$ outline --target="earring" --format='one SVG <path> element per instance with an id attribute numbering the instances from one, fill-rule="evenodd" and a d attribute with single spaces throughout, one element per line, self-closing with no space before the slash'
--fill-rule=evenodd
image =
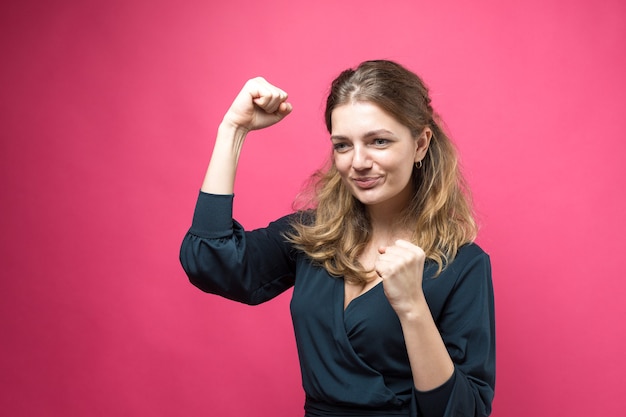
<path id="1" fill-rule="evenodd" d="M 421 169 L 423 165 L 422 160 L 418 160 L 420 161 L 415 162 L 415 165 L 416 169 Z"/>

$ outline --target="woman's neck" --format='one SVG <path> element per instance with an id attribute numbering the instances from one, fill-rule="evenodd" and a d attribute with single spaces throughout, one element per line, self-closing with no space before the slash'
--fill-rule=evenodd
<path id="1" fill-rule="evenodd" d="M 392 244 L 399 239 L 410 240 L 412 236 L 412 231 L 407 229 L 405 225 L 401 222 L 402 213 L 392 216 L 382 213 L 375 213 L 375 211 L 370 211 L 369 215 L 372 232 L 370 242 L 371 242 L 378 246 L 387 246 Z"/>

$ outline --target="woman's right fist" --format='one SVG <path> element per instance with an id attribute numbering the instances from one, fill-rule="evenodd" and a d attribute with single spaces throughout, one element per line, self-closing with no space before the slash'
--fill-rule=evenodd
<path id="1" fill-rule="evenodd" d="M 260 129 L 273 125 L 281 120 L 290 113 L 292 109 L 292 105 L 286 101 L 288 97 L 287 93 L 279 88 L 274 86 L 261 77 L 248 80 L 231 105 L 224 118 L 223 122 L 230 124 L 236 128 L 242 128 L 249 131 Z"/>

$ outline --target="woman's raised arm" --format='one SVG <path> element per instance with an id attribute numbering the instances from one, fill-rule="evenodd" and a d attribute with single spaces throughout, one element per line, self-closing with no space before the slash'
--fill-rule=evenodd
<path id="1" fill-rule="evenodd" d="M 252 130 L 262 129 L 278 122 L 290 113 L 292 109 L 291 104 L 286 101 L 288 96 L 286 92 L 274 86 L 261 77 L 257 77 L 246 82 L 225 115 L 219 127 L 211 159 L 201 189 L 204 193 L 219 194 L 233 194 L 236 171 L 239 158 L 247 133 Z"/>

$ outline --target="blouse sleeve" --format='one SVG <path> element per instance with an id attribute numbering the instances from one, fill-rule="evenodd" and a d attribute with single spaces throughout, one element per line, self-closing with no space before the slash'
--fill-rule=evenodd
<path id="1" fill-rule="evenodd" d="M 191 283 L 203 291 L 250 305 L 260 304 L 280 294 L 292 286 L 294 282 L 295 255 L 293 250 L 283 235 L 289 228 L 289 217 L 283 217 L 264 228 L 246 232 L 241 225 L 232 219 L 233 195 L 214 195 L 201 192 L 197 201 L 191 227 L 183 239 L 180 251 L 180 261 Z"/>
<path id="2" fill-rule="evenodd" d="M 422 415 L 450 417 L 454 416 L 483 417 L 490 415 L 495 385 L 495 322 L 493 289 L 489 256 L 473 244 L 469 261 L 453 262 L 449 267 L 454 270 L 448 271 L 458 276 L 446 300 L 437 324 L 448 351 L 455 365 L 454 376 L 436 392 L 416 393 L 416 400 Z"/>

